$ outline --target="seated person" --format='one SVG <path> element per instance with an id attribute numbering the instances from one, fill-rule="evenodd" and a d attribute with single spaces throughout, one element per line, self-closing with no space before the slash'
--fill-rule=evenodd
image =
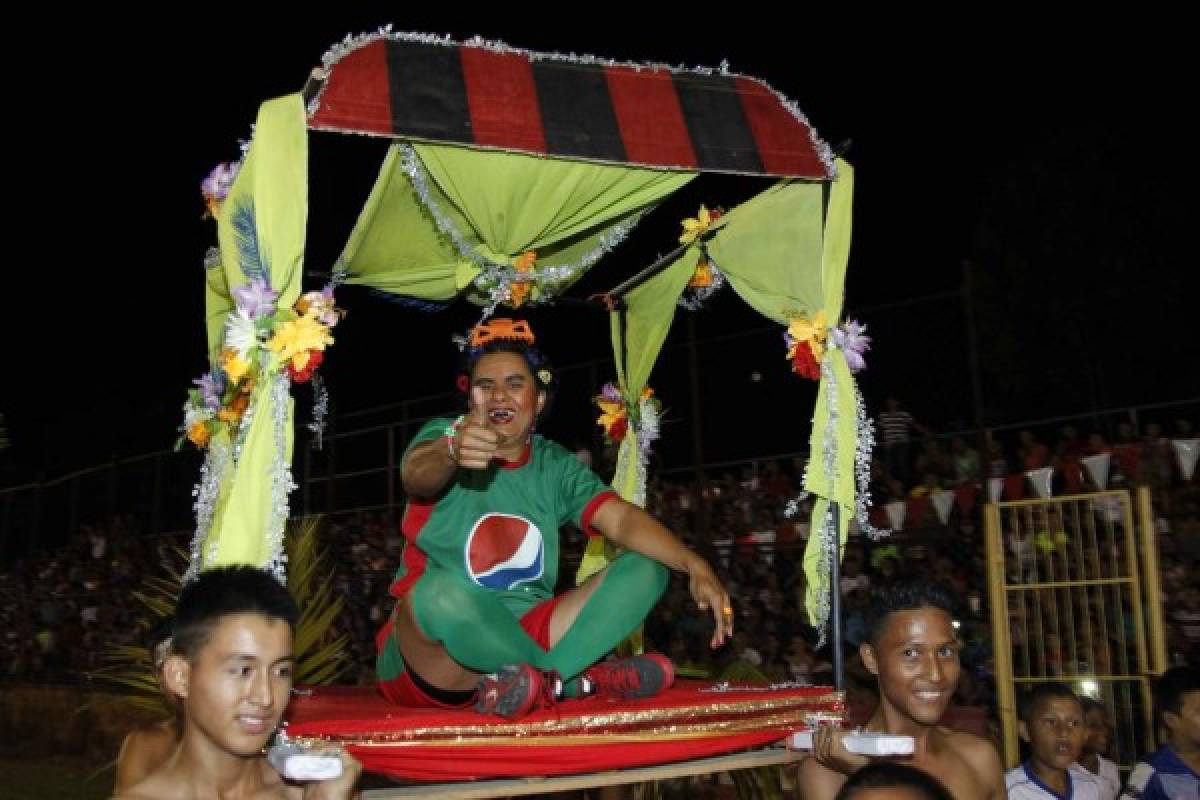
<path id="1" fill-rule="evenodd" d="M 1006 796 L 1000 757 L 991 743 L 981 737 L 944 728 L 938 725 L 955 692 L 960 675 L 959 644 L 953 623 L 951 598 L 937 585 L 918 579 L 900 580 L 874 588 L 866 607 L 866 640 L 858 650 L 866 669 L 877 678 L 878 706 L 864 728 L 868 731 L 911 736 L 916 742 L 913 756 L 894 760 L 918 768 L 940 781 L 958 800 L 1000 800 Z M 870 758 L 849 753 L 842 744 L 843 733 L 823 724 L 814 733 L 813 757 L 800 762 L 799 789 L 804 800 L 827 800 L 834 797 L 849 777 L 870 763 Z"/>
<path id="2" fill-rule="evenodd" d="M 514 718 L 558 699 L 594 693 L 626 697 L 648 697 L 668 687 L 675 676 L 669 660 L 659 654 L 597 663 L 640 625 L 666 588 L 669 567 L 688 574 L 691 597 L 715 618 L 711 645 L 718 648 L 732 632 L 732 609 L 728 596 L 708 564 L 641 508 L 624 501 L 566 449 L 534 433 L 534 426 L 551 401 L 556 379 L 526 323 L 494 318 L 473 330 L 458 385 L 468 396 L 467 412 L 457 420 L 433 419 L 418 432 L 403 458 L 402 481 L 409 500 L 401 525 L 406 547 L 391 593 L 397 600 L 395 611 L 377 637 L 380 690 L 393 702 L 413 706 L 460 707 L 474 703 L 476 710 Z M 627 550 L 580 586 L 554 597 L 559 567 L 559 527 L 569 521 L 590 534 L 600 534 Z"/>
<path id="3" fill-rule="evenodd" d="M 267 761 L 262 751 L 278 726 L 289 701 L 292 684 L 294 626 L 299 615 L 291 596 L 270 574 L 254 567 L 227 567 L 208 570 L 183 589 L 178 602 L 170 652 L 162 668 L 166 688 L 182 705 L 182 735 L 170 757 L 139 782 L 117 795 L 118 800 L 161 800 L 241 797 L 340 800 L 351 797 L 361 768 L 357 761 L 340 749 L 335 751 L 344 764 L 340 778 L 301 785 L 287 783 Z"/>
<path id="4" fill-rule="evenodd" d="M 1162 800 L 1182 798 L 1193 800 L 1200 796 L 1200 669 L 1189 666 L 1177 666 L 1166 671 L 1155 681 L 1153 694 L 1156 716 L 1167 732 L 1166 743 L 1155 752 L 1136 764 L 1121 795 L 1122 800 Z"/>
<path id="5" fill-rule="evenodd" d="M 1076 763 L 1082 754 L 1086 735 L 1083 707 L 1078 697 L 1065 684 L 1054 682 L 1038 684 L 1026 694 L 1020 704 L 1019 736 L 1029 744 L 1029 758 L 1021 765 L 1007 772 L 1005 777 L 1009 800 L 1099 800 L 1102 791 L 1098 779 Z"/>

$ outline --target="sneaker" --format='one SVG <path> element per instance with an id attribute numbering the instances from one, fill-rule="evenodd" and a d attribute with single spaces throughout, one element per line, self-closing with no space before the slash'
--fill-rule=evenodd
<path id="1" fill-rule="evenodd" d="M 671 686 L 675 678 L 673 664 L 668 658 L 657 654 L 645 654 L 629 658 L 602 662 L 591 667 L 582 674 L 583 679 L 590 684 L 591 692 L 594 696 L 616 699 L 635 699 L 655 696 Z"/>
<path id="2" fill-rule="evenodd" d="M 504 666 L 498 672 L 482 676 L 477 687 L 477 698 L 473 708 L 480 713 L 488 713 L 510 718 L 521 717 L 537 709 L 553 705 L 556 692 L 560 690 L 561 682 L 555 673 L 543 674 L 528 664 Z"/>

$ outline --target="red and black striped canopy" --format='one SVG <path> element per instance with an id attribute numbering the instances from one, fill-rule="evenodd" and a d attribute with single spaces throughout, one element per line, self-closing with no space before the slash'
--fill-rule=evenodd
<path id="1" fill-rule="evenodd" d="M 750 77 L 542 55 L 484 43 L 460 44 L 401 34 L 383 33 L 363 38 L 329 61 L 327 76 L 309 120 L 310 128 L 354 132 L 623 164 L 824 180 L 833 177 L 829 150 L 805 119 L 765 83 Z"/>

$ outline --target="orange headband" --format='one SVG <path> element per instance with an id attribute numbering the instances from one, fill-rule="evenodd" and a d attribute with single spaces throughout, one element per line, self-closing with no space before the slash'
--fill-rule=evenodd
<path id="1" fill-rule="evenodd" d="M 517 340 L 532 346 L 535 342 L 535 337 L 526 320 L 513 320 L 509 318 L 492 318 L 472 328 L 469 344 L 470 348 L 477 348 L 497 340 Z"/>

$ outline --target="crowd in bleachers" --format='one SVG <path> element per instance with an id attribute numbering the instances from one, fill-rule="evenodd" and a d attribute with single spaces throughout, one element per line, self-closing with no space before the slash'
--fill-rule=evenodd
<path id="1" fill-rule="evenodd" d="M 1065 425 L 1049 443 L 1024 430 L 1011 442 L 999 436 L 977 444 L 969 437 L 934 438 L 893 402 L 881 421 L 881 440 L 870 478 L 876 524 L 888 525 L 885 504 L 903 502 L 906 509 L 902 530 L 877 543 L 856 535 L 847 549 L 841 578 L 848 674 L 867 682 L 855 652 L 863 637 L 862 612 L 870 587 L 897 574 L 921 571 L 951 588 L 957 598 L 965 668 L 958 701 L 986 705 L 991 699 L 991 642 L 980 509 L 989 477 L 1005 478 L 1007 493 L 1023 491 L 1025 470 L 1054 466 L 1056 494 L 1087 491 L 1090 479 L 1080 460 L 1094 453 L 1111 452 L 1110 488 L 1146 485 L 1153 491 L 1170 655 L 1173 661 L 1200 664 L 1200 483 L 1184 481 L 1163 428 L 1151 422 L 1138 437 L 1130 424 L 1118 427 L 1115 441 Z M 650 645 L 670 655 L 684 670 L 719 675 L 736 665 L 774 680 L 830 681 L 831 659 L 803 618 L 805 583 L 799 560 L 810 531 L 806 510 L 789 518 L 784 509 L 799 494 L 805 462 L 797 458 L 749 464 L 708 474 L 702 485 L 691 477 L 661 475 L 653 480 L 648 505 L 653 513 L 717 563 L 736 604 L 737 634 L 720 652 L 708 650 L 710 620 L 694 611 L 683 580 L 677 575 L 644 629 Z M 145 642 L 152 626 L 134 596 L 146 578 L 182 566 L 177 549 L 187 546 L 186 536 L 164 537 L 141 531 L 132 517 L 118 516 L 103 523 L 84 525 L 65 549 L 35 552 L 0 568 L 0 681 L 78 682 L 103 665 L 110 646 Z M 391 608 L 388 590 L 402 544 L 393 517 L 379 511 L 328 517 L 322 536 L 336 592 L 346 605 L 336 630 L 349 636 L 350 682 L 373 680 L 374 634 Z M 943 519 L 929 498 L 943 489 L 955 492 L 954 508 Z M 571 534 L 563 551 L 569 562 L 580 557 L 584 537 Z M 1193 435 L 1186 420 L 1169 433 L 1176 438 Z M 564 589 L 573 578 L 574 565 L 559 570 Z"/>

